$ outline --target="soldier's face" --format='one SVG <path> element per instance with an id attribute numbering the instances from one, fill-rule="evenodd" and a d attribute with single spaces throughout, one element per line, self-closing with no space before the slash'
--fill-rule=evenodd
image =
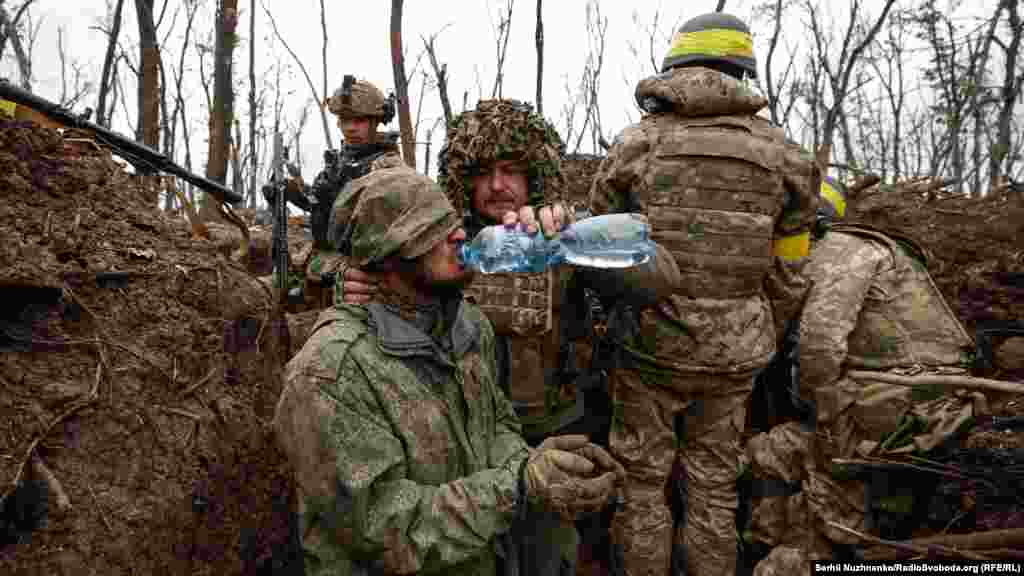
<path id="1" fill-rule="evenodd" d="M 516 211 L 527 204 L 528 196 L 528 181 L 527 168 L 523 163 L 505 160 L 496 162 L 490 170 L 473 178 L 472 208 L 476 213 L 493 221 L 500 221 L 507 212 Z"/>
<path id="2" fill-rule="evenodd" d="M 466 231 L 460 226 L 449 234 L 444 241 L 440 242 L 428 252 L 416 260 L 414 281 L 417 288 L 425 292 L 441 296 L 462 290 L 471 283 L 474 275 L 473 271 L 462 266 L 457 254 L 459 244 L 466 240 Z"/>
<path id="3" fill-rule="evenodd" d="M 365 144 L 372 143 L 373 136 L 375 135 L 373 118 L 365 117 L 348 117 L 344 118 L 339 118 L 338 124 L 342 131 L 345 141 L 350 144 Z"/>

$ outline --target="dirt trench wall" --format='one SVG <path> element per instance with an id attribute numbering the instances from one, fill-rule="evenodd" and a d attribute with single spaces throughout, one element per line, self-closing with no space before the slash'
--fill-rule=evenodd
<path id="1" fill-rule="evenodd" d="M 287 549 L 288 471 L 267 427 L 279 391 L 279 369 L 268 361 L 271 342 L 269 291 L 243 268 L 229 260 L 212 242 L 190 238 L 188 226 L 155 210 L 137 181 L 105 152 L 65 143 L 58 132 L 18 123 L 0 123 L 0 283 L 0 497 L 5 497 L 0 524 L 0 573 L 13 575 L 58 574 L 256 574 L 259 567 L 269 568 L 272 552 Z M 49 514 L 40 522 L 26 522 L 44 502 Z"/>

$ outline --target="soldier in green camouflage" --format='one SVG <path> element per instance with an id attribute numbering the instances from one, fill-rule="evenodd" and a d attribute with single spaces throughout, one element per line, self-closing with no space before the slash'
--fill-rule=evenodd
<path id="1" fill-rule="evenodd" d="M 582 273 L 567 266 L 538 273 L 495 274 L 478 277 L 466 295 L 479 305 L 495 327 L 500 355 L 505 359 L 507 391 L 521 419 L 526 438 L 533 445 L 556 433 L 586 433 L 594 441 L 605 443 L 611 415 L 600 371 L 581 370 L 576 364 L 575 344 L 584 341 L 589 335 L 589 302 L 583 295 L 583 287 L 594 284 L 630 300 L 656 300 L 659 289 L 678 280 L 678 271 L 667 252 L 659 248 L 658 256 L 647 265 L 618 272 Z M 454 205 L 461 211 L 468 235 L 474 235 L 485 226 L 519 220 L 549 237 L 574 220 L 575 208 L 562 202 L 565 183 L 560 164 L 564 147 L 554 127 L 528 105 L 512 100 L 487 100 L 455 119 L 449 126 L 446 145 L 439 155 L 439 180 Z M 580 566 L 604 563 L 608 558 L 606 514 L 583 522 L 579 555 L 573 544 L 576 535 L 567 533 L 558 546 L 564 559 L 578 559 Z M 371 279 L 352 268 L 346 272 L 345 301 L 355 303 L 373 293 Z M 539 549 L 552 543 L 535 539 L 532 547 Z M 665 271 L 671 279 L 662 281 Z"/>
<path id="2" fill-rule="evenodd" d="M 553 436 L 534 449 L 524 442 L 514 410 L 498 386 L 494 329 L 480 309 L 462 298 L 462 290 L 471 284 L 474 274 L 461 266 L 455 251 L 465 236 L 460 217 L 443 192 L 430 179 L 404 167 L 376 171 L 347 187 L 356 201 L 346 233 L 353 265 L 376 272 L 380 288 L 367 305 L 337 304 L 322 314 L 312 335 L 286 368 L 285 387 L 272 426 L 295 471 L 302 539 L 307 575 L 392 574 L 442 574 L 491 576 L 498 573 L 500 558 L 514 559 L 517 548 L 501 542 L 513 523 L 541 512 L 555 513 L 569 523 L 579 514 L 603 507 L 625 474 L 606 452 L 582 436 Z"/>
<path id="3" fill-rule="evenodd" d="M 486 226 L 500 224 L 510 215 L 551 235 L 571 221 L 573 209 L 561 203 L 565 182 L 560 166 L 564 146 L 553 126 L 527 104 L 512 100 L 484 100 L 474 109 L 455 117 L 448 128 L 446 145 L 439 154 L 439 182 L 460 215 L 469 238 Z M 600 428 L 603 415 L 595 411 L 585 414 L 582 397 L 572 385 L 573 342 L 586 336 L 586 318 L 567 318 L 563 311 L 582 308 L 584 302 L 564 302 L 572 270 L 565 268 L 536 273 L 479 275 L 467 292 L 467 298 L 478 305 L 494 326 L 503 375 L 500 380 L 515 409 L 528 442 L 535 446 L 554 433 L 565 432 L 591 433 Z M 354 303 L 372 292 L 369 277 L 349 268 L 344 288 L 346 301 Z M 576 534 L 565 530 L 558 544 L 568 564 L 576 561 Z M 590 547 L 584 548 L 584 561 L 588 560 Z M 534 542 L 534 549 L 551 542 Z"/>

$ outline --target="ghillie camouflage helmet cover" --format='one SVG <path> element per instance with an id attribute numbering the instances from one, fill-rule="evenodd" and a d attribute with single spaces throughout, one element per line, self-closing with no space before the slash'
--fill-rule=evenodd
<path id="1" fill-rule="evenodd" d="M 456 116 L 448 126 L 446 143 L 438 155 L 438 182 L 445 190 L 452 203 L 461 214 L 471 207 L 472 180 L 474 176 L 485 173 L 500 159 L 526 162 L 529 184 L 529 204 L 538 205 L 558 200 L 566 184 L 560 162 L 566 148 L 553 125 L 542 116 L 534 112 L 531 105 L 513 100 L 481 100 L 476 109 Z"/>

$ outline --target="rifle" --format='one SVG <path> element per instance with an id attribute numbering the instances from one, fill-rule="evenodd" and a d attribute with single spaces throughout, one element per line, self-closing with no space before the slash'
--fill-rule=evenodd
<path id="1" fill-rule="evenodd" d="M 162 172 L 176 176 L 209 193 L 223 203 L 235 205 L 242 202 L 243 198 L 232 190 L 223 185 L 193 173 L 176 164 L 163 154 L 149 147 L 93 123 L 63 107 L 15 86 L 4 80 L 0 80 L 0 98 L 33 109 L 48 118 L 64 126 L 88 131 L 94 134 L 96 140 L 117 151 L 119 155 L 129 161 L 139 173 L 147 174 L 155 172 Z"/>
<path id="2" fill-rule="evenodd" d="M 273 210 L 274 222 L 273 235 L 275 279 L 274 310 L 273 318 L 274 332 L 277 336 L 281 360 L 286 360 L 290 344 L 290 336 L 284 312 L 287 306 L 289 277 L 289 259 L 287 229 L 287 199 L 283 189 L 275 195 Z M 273 144 L 273 178 L 275 185 L 284 185 L 283 175 L 287 152 L 283 145 L 283 136 L 279 133 L 275 133 Z"/>

